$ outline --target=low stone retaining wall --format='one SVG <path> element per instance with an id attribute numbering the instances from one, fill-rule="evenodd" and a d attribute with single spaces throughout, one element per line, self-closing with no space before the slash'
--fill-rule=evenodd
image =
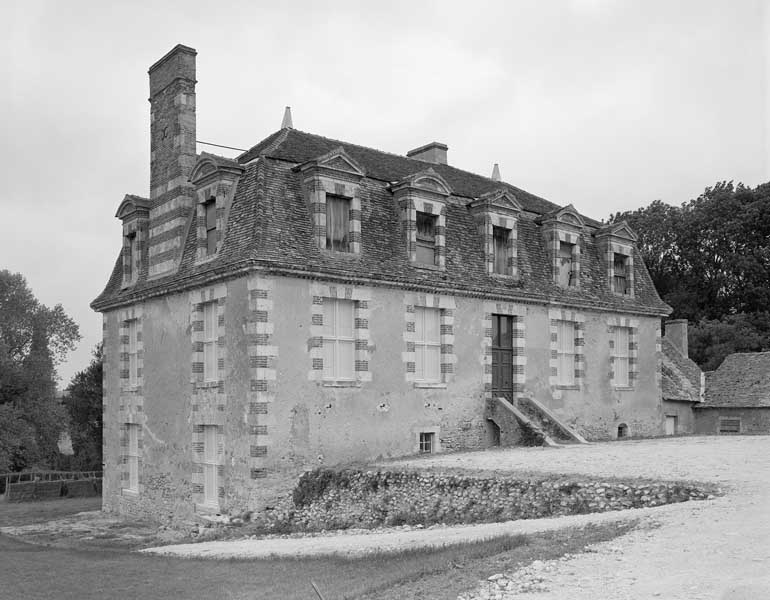
<path id="1" fill-rule="evenodd" d="M 560 476 L 525 479 L 513 476 L 478 476 L 408 471 L 371 471 L 320 469 L 303 474 L 293 493 L 292 502 L 257 516 L 256 521 L 268 530 L 285 531 L 313 531 L 355 527 L 370 528 L 381 526 L 496 522 L 656 506 L 684 501 L 704 499 L 718 490 L 711 486 L 676 482 L 624 481 L 593 480 Z"/>

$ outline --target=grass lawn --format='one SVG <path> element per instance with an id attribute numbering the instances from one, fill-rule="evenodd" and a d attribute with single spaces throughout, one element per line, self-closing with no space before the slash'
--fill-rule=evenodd
<path id="1" fill-rule="evenodd" d="M 89 551 L 62 549 L 28 544 L 0 535 L 2 566 L 0 570 L 0 595 L 9 598 L 75 600 L 110 598 L 161 598 L 171 600 L 217 599 L 240 600 L 271 599 L 315 599 L 311 579 L 327 600 L 354 598 L 393 600 L 416 597 L 436 599 L 456 598 L 457 594 L 474 587 L 477 581 L 497 572 L 522 566 L 534 560 L 555 558 L 566 553 L 580 553 L 587 544 L 611 539 L 628 531 L 633 525 L 610 524 L 527 536 L 507 536 L 493 540 L 434 550 L 409 550 L 397 555 L 379 555 L 355 559 L 329 558 L 276 559 L 241 561 L 204 561 L 141 555 L 117 551 Z"/>
<path id="2" fill-rule="evenodd" d="M 87 511 L 100 510 L 102 501 L 100 496 L 95 497 L 75 498 L 65 498 L 52 500 L 23 502 L 0 502 L 0 527 L 25 525 L 43 522 L 60 518 L 80 512 Z"/>

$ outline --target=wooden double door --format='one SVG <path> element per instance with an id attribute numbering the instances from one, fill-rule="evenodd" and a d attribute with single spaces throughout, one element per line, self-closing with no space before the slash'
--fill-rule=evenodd
<path id="1" fill-rule="evenodd" d="M 492 314 L 492 397 L 502 397 L 512 402 L 514 398 L 513 373 L 513 336 L 514 316 Z"/>

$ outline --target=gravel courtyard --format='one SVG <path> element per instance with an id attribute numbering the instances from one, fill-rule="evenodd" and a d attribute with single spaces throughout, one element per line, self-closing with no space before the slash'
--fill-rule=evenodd
<path id="1" fill-rule="evenodd" d="M 437 544 L 485 537 L 502 532 L 525 533 L 595 522 L 637 518 L 643 525 L 629 534 L 573 558 L 535 565 L 522 573 L 503 574 L 512 591 L 504 591 L 495 583 L 480 582 L 478 591 L 463 598 L 612 599 L 657 598 L 691 600 L 716 598 L 734 600 L 770 598 L 770 436 L 732 437 L 725 436 L 657 439 L 596 444 L 559 449 L 519 448 L 443 455 L 386 463 L 390 466 L 452 467 L 504 471 L 539 471 L 607 476 L 694 480 L 717 483 L 728 493 L 713 500 L 684 503 L 655 508 L 559 518 L 419 530 L 318 536 L 300 539 L 247 540 L 162 547 L 148 551 L 166 554 L 224 557 L 257 557 L 271 554 L 364 553 L 376 548 Z M 540 591 L 520 593 L 514 583 L 523 578 L 541 582 Z"/>

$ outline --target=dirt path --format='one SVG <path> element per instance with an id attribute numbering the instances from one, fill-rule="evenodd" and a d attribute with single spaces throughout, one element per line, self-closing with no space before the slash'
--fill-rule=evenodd
<path id="1" fill-rule="evenodd" d="M 468 598 L 537 598 L 541 600 L 615 598 L 717 599 L 770 598 L 770 436 L 755 437 L 696 437 L 610 443 L 562 449 L 509 449 L 437 456 L 387 464 L 393 466 L 454 467 L 491 470 L 528 470 L 608 476 L 698 480 L 716 482 L 729 490 L 726 496 L 707 501 L 685 503 L 656 508 L 548 519 L 371 534 L 366 532 L 295 539 L 247 540 L 167 546 L 146 551 L 184 556 L 231 557 L 257 557 L 269 555 L 358 554 L 389 548 L 420 545 L 436 545 L 506 533 L 527 533 L 583 524 L 640 517 L 643 526 L 614 542 L 598 545 L 593 551 L 567 560 L 539 566 L 547 591 L 534 594 L 507 593 L 494 589 L 500 596 L 491 595 L 486 584 Z"/>

